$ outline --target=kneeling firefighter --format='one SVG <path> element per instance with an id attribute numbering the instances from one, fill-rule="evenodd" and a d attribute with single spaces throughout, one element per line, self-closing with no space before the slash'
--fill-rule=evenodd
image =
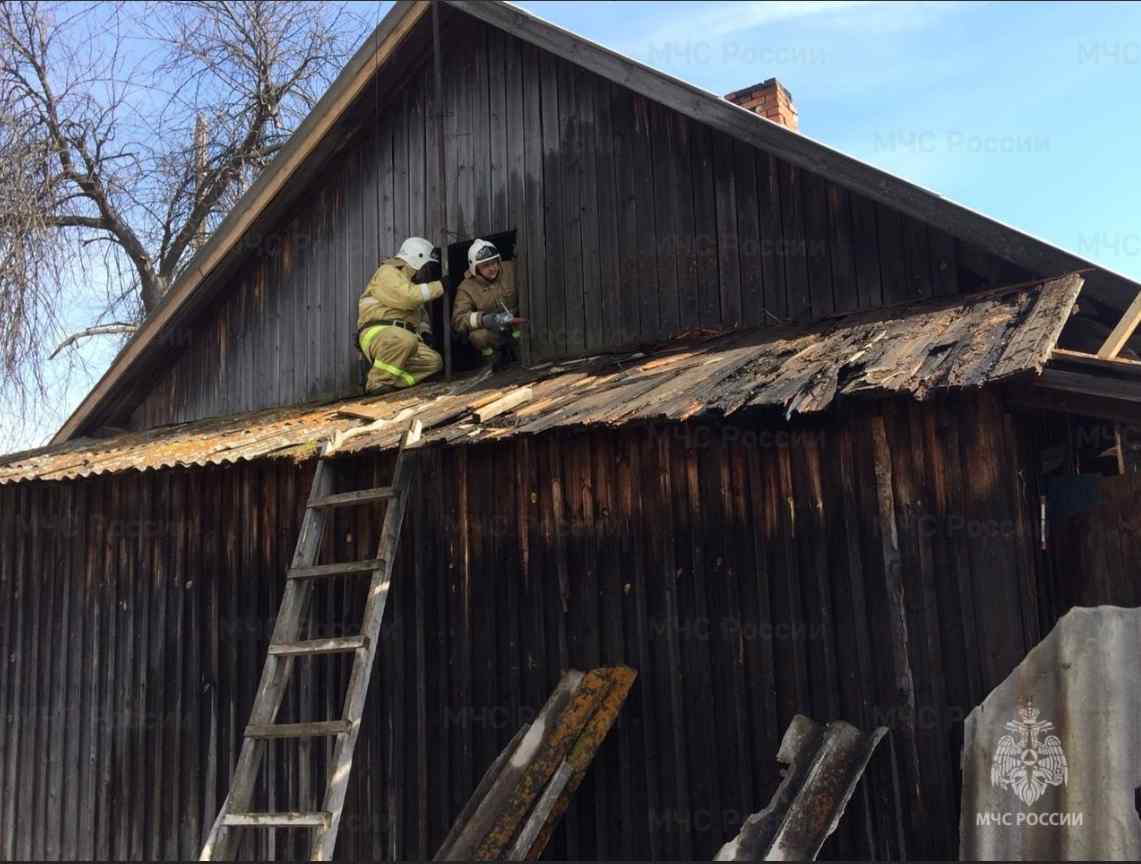
<path id="1" fill-rule="evenodd" d="M 468 249 L 468 262 L 469 266 L 464 279 L 457 290 L 451 325 L 457 333 L 463 334 L 482 355 L 498 367 L 517 359 L 516 343 L 520 336 L 518 326 L 525 322 L 516 316 L 516 297 L 513 261 L 502 261 L 496 246 L 487 241 L 477 238 Z"/>
<path id="2" fill-rule="evenodd" d="M 411 386 L 438 372 L 443 366 L 441 355 L 422 340 L 432 334 L 426 304 L 443 296 L 439 257 L 430 241 L 419 237 L 410 237 L 404 241 L 395 257 L 384 260 L 370 280 L 360 299 L 357 327 L 359 348 L 371 364 L 366 384 L 367 393 L 378 393 Z"/>

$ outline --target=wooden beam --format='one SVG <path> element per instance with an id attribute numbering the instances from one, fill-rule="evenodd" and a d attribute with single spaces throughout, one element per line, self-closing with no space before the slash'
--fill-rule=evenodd
<path id="1" fill-rule="evenodd" d="M 1053 414 L 1076 415 L 1110 421 L 1119 421 L 1131 424 L 1141 424 L 1141 404 L 1117 401 L 1081 393 L 1065 392 L 1043 388 L 1012 385 L 1006 391 L 1004 404 L 1013 409 L 1032 414 Z"/>
<path id="2" fill-rule="evenodd" d="M 1124 378 L 1048 367 L 1039 377 L 1012 383 L 1006 389 L 1006 403 L 1012 407 L 1037 413 L 1063 413 L 1134 424 L 1141 423 L 1141 378 Z M 1115 365 L 1117 361 L 1098 361 Z"/>
<path id="3" fill-rule="evenodd" d="M 371 573 L 382 568 L 385 562 L 380 558 L 320 565 L 313 565 L 291 568 L 287 572 L 287 578 L 291 580 L 300 579 L 310 579 L 355 574 Z"/>
<path id="4" fill-rule="evenodd" d="M 1066 349 L 1057 348 L 1053 350 L 1051 359 L 1070 365 L 1077 365 L 1109 372 L 1114 374 L 1141 375 L 1141 361 L 1118 357 L 1106 359 L 1094 354 Z"/>
<path id="5" fill-rule="evenodd" d="M 878 415 L 871 418 L 871 433 L 882 558 L 884 588 L 886 595 L 892 658 L 895 700 L 892 710 L 901 712 L 895 728 L 901 736 L 905 757 L 909 763 L 906 775 L 919 778 L 919 759 L 916 741 L 916 703 L 915 680 L 910 660 L 910 641 L 903 577 L 903 561 L 896 518 L 895 487 L 891 447 L 884 418 Z"/>
<path id="6" fill-rule="evenodd" d="M 374 502 L 382 500 L 394 500 L 400 492 L 392 487 L 378 487 L 356 491 L 341 493 L 326 496 L 310 502 L 308 506 L 315 508 L 344 507 Z"/>
<path id="7" fill-rule="evenodd" d="M 350 731 L 352 725 L 349 721 L 336 720 L 334 721 L 320 721 L 297 723 L 251 723 L 246 726 L 245 735 L 250 738 L 294 738 L 325 737 L 345 734 Z"/>
<path id="8" fill-rule="evenodd" d="M 345 637 L 328 637 L 281 644 L 271 644 L 268 650 L 269 654 L 280 656 L 290 655 L 301 656 L 353 652 L 366 646 L 366 640 L 360 636 L 347 636 Z"/>
<path id="9" fill-rule="evenodd" d="M 1034 383 L 1035 388 L 1095 396 L 1135 404 L 1141 404 L 1141 381 L 1128 380 L 1050 368 L 1046 370 Z"/>
<path id="10" fill-rule="evenodd" d="M 259 812 L 235 813 L 226 815 L 224 821 L 227 826 L 238 827 L 319 827 L 326 825 L 330 818 L 328 813 L 322 812 L 307 812 L 291 811 L 289 812 Z"/>
<path id="11" fill-rule="evenodd" d="M 1107 338 L 1098 352 L 1097 356 L 1102 359 L 1115 359 L 1141 323 L 1141 290 L 1134 299 L 1116 326 Z"/>

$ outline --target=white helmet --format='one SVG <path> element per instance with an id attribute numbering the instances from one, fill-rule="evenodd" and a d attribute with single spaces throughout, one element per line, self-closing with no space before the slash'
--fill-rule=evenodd
<path id="1" fill-rule="evenodd" d="M 469 248 L 468 253 L 468 262 L 470 272 L 474 274 L 478 265 L 485 264 L 500 258 L 500 254 L 494 245 L 487 241 L 480 239 L 476 239 Z"/>
<path id="2" fill-rule="evenodd" d="M 419 270 L 423 265 L 430 261 L 439 261 L 439 257 L 435 252 L 433 244 L 425 238 L 412 236 L 406 239 L 401 245 L 396 257 L 402 260 L 415 270 Z"/>

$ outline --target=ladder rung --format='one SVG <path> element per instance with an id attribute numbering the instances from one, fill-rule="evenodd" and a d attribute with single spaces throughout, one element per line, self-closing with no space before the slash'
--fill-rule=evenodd
<path id="1" fill-rule="evenodd" d="M 261 812 L 227 813 L 224 818 L 224 824 L 228 826 L 245 826 L 249 827 L 266 826 L 309 827 L 326 827 L 329 823 L 331 814 L 325 810 L 315 812 Z"/>
<path id="2" fill-rule="evenodd" d="M 245 735 L 252 738 L 284 738 L 333 736 L 348 733 L 352 727 L 352 722 L 343 720 L 280 724 L 250 724 L 246 726 Z"/>
<path id="3" fill-rule="evenodd" d="M 272 644 L 269 647 L 269 654 L 282 656 L 287 655 L 311 655 L 352 652 L 365 647 L 368 640 L 363 636 L 351 636 L 349 637 L 338 637 Z"/>
<path id="4" fill-rule="evenodd" d="M 366 560 L 333 564 L 293 568 L 288 571 L 288 578 L 294 579 L 301 578 L 316 578 L 346 574 L 367 573 L 380 569 L 384 566 L 384 560 L 379 558 Z"/>
<path id="5" fill-rule="evenodd" d="M 320 497 L 310 502 L 307 506 L 311 508 L 321 508 L 349 506 L 381 500 L 391 500 L 397 497 L 397 490 L 391 487 L 378 487 L 364 490 L 336 494 Z"/>

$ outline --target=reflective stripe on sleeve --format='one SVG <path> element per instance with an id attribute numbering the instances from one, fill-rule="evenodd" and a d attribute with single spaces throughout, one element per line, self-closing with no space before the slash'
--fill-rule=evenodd
<path id="1" fill-rule="evenodd" d="M 480 323 L 480 313 L 474 312 L 470 313 L 469 320 L 469 326 L 473 329 L 479 329 Z"/>
<path id="2" fill-rule="evenodd" d="M 420 292 L 424 302 L 429 302 L 432 298 L 430 289 L 427 284 L 422 284 L 420 287 Z"/>

